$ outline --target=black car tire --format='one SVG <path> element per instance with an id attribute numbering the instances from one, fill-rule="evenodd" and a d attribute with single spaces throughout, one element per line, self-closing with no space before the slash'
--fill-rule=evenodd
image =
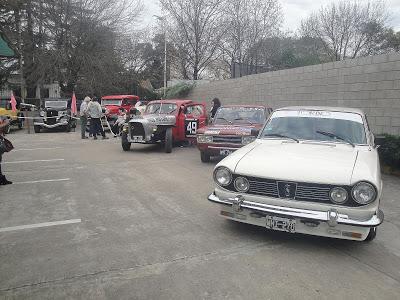
<path id="1" fill-rule="evenodd" d="M 167 153 L 171 153 L 172 151 L 173 137 L 172 132 L 172 128 L 167 128 L 165 134 L 165 152 Z"/>
<path id="2" fill-rule="evenodd" d="M 71 125 L 69 122 L 65 127 L 65 131 L 68 132 L 72 131 L 71 130 Z"/>
<path id="3" fill-rule="evenodd" d="M 370 227 L 370 231 L 366 239 L 364 240 L 367 242 L 374 240 L 377 234 L 377 227 L 372 227 L 371 229 Z"/>
<path id="4" fill-rule="evenodd" d="M 40 126 L 36 126 L 35 124 L 34 128 L 34 132 L 36 133 L 40 133 L 41 129 L 41 127 Z"/>
<path id="5" fill-rule="evenodd" d="M 129 142 L 128 141 L 127 134 L 126 132 L 122 132 L 121 141 L 122 149 L 125 151 L 129 151 L 131 147 L 131 143 Z"/>
<path id="6" fill-rule="evenodd" d="M 210 155 L 202 151 L 200 152 L 201 160 L 204 164 L 205 163 L 210 162 Z"/>
<path id="7" fill-rule="evenodd" d="M 5 129 L 5 133 L 8 134 L 11 132 L 11 125 L 7 125 Z"/>
<path id="8" fill-rule="evenodd" d="M 19 119 L 18 120 L 18 127 L 20 130 L 23 129 L 24 125 L 24 116 L 22 113 L 18 115 Z"/>

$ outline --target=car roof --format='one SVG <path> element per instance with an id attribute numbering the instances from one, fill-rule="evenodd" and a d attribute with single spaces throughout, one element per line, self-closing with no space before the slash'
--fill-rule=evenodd
<path id="1" fill-rule="evenodd" d="M 148 103 L 148 104 L 159 103 L 173 103 L 178 105 L 182 105 L 194 103 L 192 100 L 175 99 L 166 99 L 164 100 L 154 100 Z"/>
<path id="2" fill-rule="evenodd" d="M 350 113 L 354 113 L 362 115 L 366 114 L 361 110 L 362 109 L 343 107 L 339 107 L 319 106 L 288 106 L 290 107 L 285 107 L 277 109 L 274 111 L 291 110 L 308 110 L 325 111 L 344 112 Z"/>
<path id="3" fill-rule="evenodd" d="M 106 96 L 102 96 L 101 99 L 104 100 L 120 99 L 123 98 L 133 98 L 138 100 L 139 98 L 138 96 L 134 95 L 108 95 Z"/>
<path id="4" fill-rule="evenodd" d="M 225 108 L 228 107 L 226 108 L 235 107 L 242 107 L 259 108 L 270 108 L 269 106 L 259 105 L 250 105 L 246 104 L 244 105 L 240 104 L 237 104 L 233 105 L 222 105 L 221 108 Z"/>

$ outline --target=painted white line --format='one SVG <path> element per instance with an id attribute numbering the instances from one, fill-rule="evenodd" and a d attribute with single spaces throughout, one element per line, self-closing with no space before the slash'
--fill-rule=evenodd
<path id="1" fill-rule="evenodd" d="M 57 221 L 53 222 L 49 222 L 33 224 L 23 225 L 10 227 L 0 228 L 0 233 L 3 232 L 7 232 L 21 230 L 38 228 L 55 226 L 62 225 L 70 224 L 81 223 L 81 219 L 69 219 L 71 220 Z"/>
<path id="2" fill-rule="evenodd" d="M 29 151 L 44 150 L 50 150 L 59 149 L 63 149 L 63 147 L 53 147 L 49 148 L 35 148 L 19 149 L 14 149 L 13 152 L 22 151 Z"/>
<path id="3" fill-rule="evenodd" d="M 12 183 L 14 184 L 31 184 L 38 183 L 53 182 L 57 182 L 68 181 L 71 179 L 69 178 L 64 178 L 60 179 L 56 179 L 42 180 L 33 181 L 17 182 Z"/>
<path id="4" fill-rule="evenodd" d="M 6 161 L 1 163 L 4 164 L 12 164 L 25 163 L 42 162 L 47 162 L 60 161 L 64 161 L 64 159 L 49 159 L 47 160 L 35 160 L 19 161 Z"/>

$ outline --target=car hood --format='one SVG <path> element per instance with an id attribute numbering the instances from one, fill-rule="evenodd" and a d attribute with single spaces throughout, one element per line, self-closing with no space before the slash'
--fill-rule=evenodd
<path id="1" fill-rule="evenodd" d="M 198 134 L 215 135 L 251 135 L 251 130 L 254 129 L 260 129 L 264 125 L 262 124 L 252 124 L 254 125 L 246 124 L 235 124 L 233 125 L 212 125 L 201 128 L 198 130 Z"/>
<path id="2" fill-rule="evenodd" d="M 290 181 L 344 185 L 348 185 L 352 184 L 352 176 L 358 155 L 358 150 L 348 145 L 340 144 L 306 143 L 307 142 L 296 143 L 291 141 L 273 140 L 259 140 L 239 150 L 219 163 L 227 166 L 236 173 L 249 176 Z"/>
<path id="3" fill-rule="evenodd" d="M 118 114 L 119 110 L 119 108 L 122 106 L 114 105 L 110 105 L 104 104 L 106 105 L 102 105 L 108 110 L 109 114 Z"/>
<path id="4" fill-rule="evenodd" d="M 130 120 L 131 123 L 134 122 L 148 123 L 156 125 L 175 125 L 176 121 L 176 119 L 175 115 L 160 114 L 148 114 L 146 115 L 136 116 Z"/>

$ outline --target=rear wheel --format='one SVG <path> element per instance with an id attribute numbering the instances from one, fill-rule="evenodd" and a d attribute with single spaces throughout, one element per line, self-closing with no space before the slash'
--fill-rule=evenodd
<path id="1" fill-rule="evenodd" d="M 366 239 L 364 240 L 368 242 L 374 240 L 377 234 L 377 227 L 374 227 L 370 228 L 370 231 Z"/>
<path id="2" fill-rule="evenodd" d="M 34 128 L 34 132 L 36 133 L 40 133 L 41 129 L 41 127 L 40 126 L 36 126 L 35 124 Z"/>
<path id="3" fill-rule="evenodd" d="M 167 153 L 171 153 L 172 151 L 173 136 L 172 135 L 172 128 L 168 128 L 166 129 L 165 138 L 165 152 Z"/>
<path id="4" fill-rule="evenodd" d="M 208 155 L 208 154 L 204 152 L 200 152 L 201 157 L 201 161 L 204 163 L 209 162 L 210 160 L 210 155 Z"/>
<path id="5" fill-rule="evenodd" d="M 129 151 L 131 147 L 131 143 L 129 141 L 128 143 L 127 133 L 125 132 L 123 132 L 121 138 L 121 144 L 124 151 Z"/>

